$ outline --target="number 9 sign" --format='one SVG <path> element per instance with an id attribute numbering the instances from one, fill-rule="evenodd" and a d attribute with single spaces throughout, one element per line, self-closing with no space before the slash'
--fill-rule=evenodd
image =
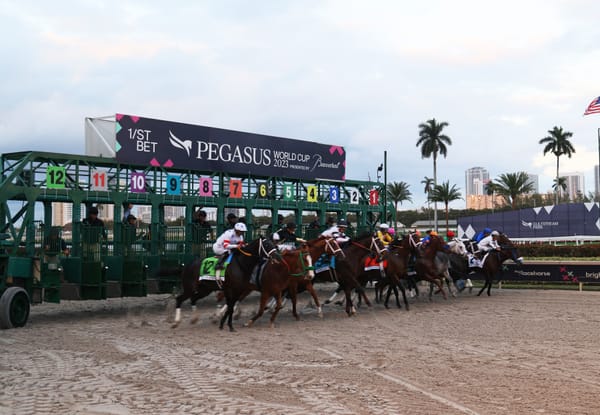
<path id="1" fill-rule="evenodd" d="M 167 185 L 166 193 L 169 195 L 180 195 L 181 193 L 181 180 L 180 176 L 176 175 L 172 175 L 168 174 L 167 177 L 166 181 Z"/>

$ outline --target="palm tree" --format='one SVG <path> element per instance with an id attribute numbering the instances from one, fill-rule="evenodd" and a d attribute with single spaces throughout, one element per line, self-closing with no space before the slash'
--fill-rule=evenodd
<path id="1" fill-rule="evenodd" d="M 495 195 L 497 192 L 497 184 L 492 181 L 494 180 L 489 180 L 486 185 L 485 184 L 484 190 L 487 196 L 492 196 L 492 213 L 493 213 L 495 206 Z"/>
<path id="2" fill-rule="evenodd" d="M 429 220 L 431 220 L 430 215 L 430 204 L 431 200 L 430 198 L 430 194 L 433 188 L 433 179 L 426 176 L 424 176 L 424 178 L 421 182 L 424 186 L 424 193 L 426 194 L 427 198 L 428 214 Z"/>
<path id="3" fill-rule="evenodd" d="M 495 191 L 504 198 L 507 204 L 510 204 L 513 210 L 516 209 L 516 204 L 518 196 L 530 192 L 534 189 L 534 185 L 530 180 L 526 172 L 518 172 L 516 173 L 511 173 L 501 174 L 495 182 Z"/>
<path id="4" fill-rule="evenodd" d="M 436 185 L 433 189 L 431 193 L 431 200 L 436 201 L 442 202 L 445 204 L 446 224 L 446 230 L 449 231 L 449 224 L 448 226 L 449 218 L 448 219 L 449 212 L 449 207 L 448 209 L 449 202 L 463 198 L 462 197 L 460 191 L 455 187 L 457 186 L 453 184 L 451 188 L 448 180 L 440 185 Z"/>
<path id="5" fill-rule="evenodd" d="M 451 145 L 452 143 L 451 139 L 447 136 L 442 134 L 442 130 L 449 125 L 447 122 L 441 122 L 439 123 L 433 118 L 419 125 L 419 138 L 416 144 L 417 147 L 421 147 L 422 158 L 428 158 L 433 156 L 433 181 L 434 189 L 437 184 L 437 159 L 438 153 L 446 158 L 447 152 L 447 145 Z M 434 203 L 434 214 L 435 230 L 437 231 L 438 226 L 437 209 L 437 203 Z"/>
<path id="6" fill-rule="evenodd" d="M 543 154 L 545 155 L 549 152 L 553 153 L 557 158 L 556 167 L 556 182 L 559 183 L 559 160 L 561 155 L 567 155 L 570 159 L 575 150 L 569 139 L 573 134 L 572 132 L 564 131 L 562 127 L 555 126 L 552 130 L 548 130 L 549 136 L 545 137 L 539 141 L 539 144 L 545 144 Z M 558 191 L 556 191 L 555 200 L 556 204 L 558 204 Z"/>
<path id="7" fill-rule="evenodd" d="M 404 201 L 412 201 L 412 195 L 409 189 L 410 185 L 403 181 L 398 182 L 392 182 L 387 184 L 387 194 L 388 198 L 394 202 L 394 227 L 397 227 L 397 207 L 398 203 L 402 203 Z"/>
<path id="8" fill-rule="evenodd" d="M 567 179 L 565 176 L 554 178 L 552 187 L 556 194 L 560 194 L 559 200 L 562 197 L 563 192 L 566 192 L 568 186 L 567 183 Z"/>

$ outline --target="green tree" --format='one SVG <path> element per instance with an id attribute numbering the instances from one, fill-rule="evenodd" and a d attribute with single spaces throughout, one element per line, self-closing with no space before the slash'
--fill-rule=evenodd
<path id="1" fill-rule="evenodd" d="M 452 144 L 451 138 L 443 134 L 442 133 L 443 129 L 449 125 L 447 122 L 438 122 L 433 118 L 419 125 L 419 138 L 416 144 L 417 147 L 420 147 L 422 158 L 433 157 L 433 181 L 434 189 L 437 184 L 437 160 L 438 154 L 447 157 L 447 146 Z M 437 214 L 437 204 L 434 204 L 434 214 L 435 228 L 437 231 L 437 223 L 438 219 Z"/>
<path id="2" fill-rule="evenodd" d="M 563 193 L 566 192 L 568 186 L 567 183 L 567 178 L 564 176 L 560 177 L 558 177 L 553 180 L 553 184 L 552 187 L 555 192 L 555 193 L 559 195 L 559 200 L 563 198 Z"/>
<path id="3" fill-rule="evenodd" d="M 449 228 L 448 221 L 449 223 L 449 210 L 448 208 L 449 202 L 463 198 L 462 197 L 460 191 L 455 187 L 457 186 L 453 184 L 451 188 L 448 180 L 440 185 L 436 185 L 433 189 L 431 193 L 431 200 L 438 202 L 443 202 L 445 206 L 446 226 L 446 232 Z"/>
<path id="4" fill-rule="evenodd" d="M 572 132 L 564 131 L 562 127 L 555 126 L 552 130 L 548 130 L 549 135 L 541 139 L 538 144 L 544 144 L 543 154 L 545 155 L 549 152 L 553 153 L 556 157 L 556 177 L 555 181 L 558 182 L 560 177 L 559 174 L 559 160 L 562 155 L 567 155 L 570 159 L 575 150 L 569 139 L 573 134 Z M 558 197 L 559 199 L 558 186 L 555 190 L 555 204 L 558 204 Z"/>
<path id="5" fill-rule="evenodd" d="M 394 202 L 394 227 L 397 227 L 397 216 L 398 208 L 397 210 L 398 203 L 402 203 L 404 201 L 412 201 L 412 195 L 409 189 L 410 185 L 403 181 L 398 182 L 392 182 L 387 184 L 387 195 L 390 200 Z"/>
<path id="6" fill-rule="evenodd" d="M 529 180 L 529 176 L 524 172 L 518 172 L 516 173 L 511 173 L 501 174 L 495 182 L 495 191 L 504 198 L 508 205 L 510 203 L 512 210 L 516 209 L 518 196 L 531 192 L 534 188 L 534 184 Z"/>

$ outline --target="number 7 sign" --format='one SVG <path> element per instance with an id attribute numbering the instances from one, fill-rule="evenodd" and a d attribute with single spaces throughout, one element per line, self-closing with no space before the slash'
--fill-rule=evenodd
<path id="1" fill-rule="evenodd" d="M 231 179 L 229 182 L 229 188 L 230 198 L 242 198 L 242 181 L 238 179 Z"/>

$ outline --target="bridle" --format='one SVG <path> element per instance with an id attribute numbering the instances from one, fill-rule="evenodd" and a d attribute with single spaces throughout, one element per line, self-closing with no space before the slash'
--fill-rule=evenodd
<path id="1" fill-rule="evenodd" d="M 329 249 L 331 255 L 335 255 L 336 257 L 340 252 L 345 258 L 345 254 L 335 239 L 335 238 L 331 237 L 327 237 L 326 239 L 325 237 L 325 254 L 326 252 L 327 254 Z"/>

